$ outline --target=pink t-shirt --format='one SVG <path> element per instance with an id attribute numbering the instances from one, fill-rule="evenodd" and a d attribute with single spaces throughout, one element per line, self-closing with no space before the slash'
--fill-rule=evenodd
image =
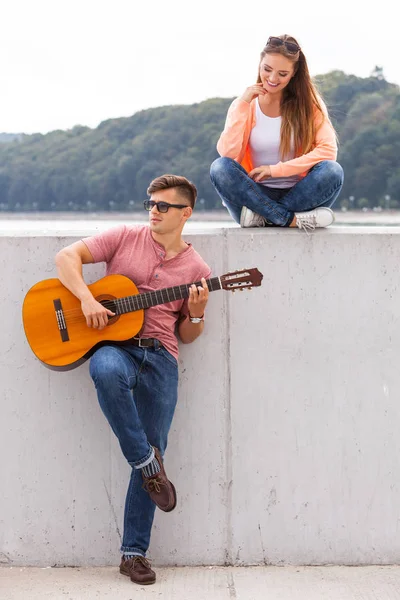
<path id="1" fill-rule="evenodd" d="M 119 274 L 129 277 L 136 285 L 140 293 L 176 286 L 198 281 L 203 277 L 209 278 L 211 273 L 210 268 L 190 244 L 185 250 L 169 260 L 165 260 L 165 249 L 153 239 L 150 229 L 147 225 L 138 225 L 132 226 L 120 225 L 97 235 L 83 239 L 95 262 L 106 262 L 106 275 Z M 174 357 L 178 359 L 178 342 L 175 333 L 176 323 L 181 314 L 188 314 L 187 300 L 181 299 L 158 305 L 146 309 L 144 323 L 140 336 L 147 338 L 152 337 L 157 338 Z"/>

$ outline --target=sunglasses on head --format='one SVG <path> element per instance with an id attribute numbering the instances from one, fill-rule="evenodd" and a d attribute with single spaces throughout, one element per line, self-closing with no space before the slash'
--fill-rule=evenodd
<path id="1" fill-rule="evenodd" d="M 290 42 L 280 39 L 282 38 L 276 37 L 269 37 L 268 41 L 267 42 L 267 46 L 278 48 L 278 47 L 285 46 L 286 49 L 289 54 L 296 54 L 300 51 L 300 47 L 294 42 Z"/>
<path id="2" fill-rule="evenodd" d="M 145 200 L 144 203 L 144 207 L 147 211 L 151 211 L 154 206 L 156 206 L 158 212 L 163 213 L 167 213 L 170 207 L 171 208 L 187 208 L 188 206 L 189 205 L 177 204 L 170 204 L 166 202 L 160 201 L 162 202 L 156 202 L 152 200 Z"/>

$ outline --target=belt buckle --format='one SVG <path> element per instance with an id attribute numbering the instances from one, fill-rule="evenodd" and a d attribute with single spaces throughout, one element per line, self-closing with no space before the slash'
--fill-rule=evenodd
<path id="1" fill-rule="evenodd" d="M 142 338 L 134 337 L 135 338 L 132 338 L 138 342 L 138 347 L 143 348 L 147 347 L 146 346 L 142 345 Z"/>

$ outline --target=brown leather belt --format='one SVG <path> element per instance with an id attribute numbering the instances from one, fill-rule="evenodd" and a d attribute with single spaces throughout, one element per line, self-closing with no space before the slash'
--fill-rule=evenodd
<path id="1" fill-rule="evenodd" d="M 136 346 L 143 348 L 154 348 L 156 349 L 165 347 L 163 345 L 158 339 L 154 338 L 131 338 L 131 343 Z"/>

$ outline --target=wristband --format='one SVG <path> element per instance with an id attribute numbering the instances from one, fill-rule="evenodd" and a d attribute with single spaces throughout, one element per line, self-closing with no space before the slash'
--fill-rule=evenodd
<path id="1" fill-rule="evenodd" d="M 191 317 L 189 313 L 189 319 L 191 323 L 197 324 L 203 321 L 204 321 L 204 315 L 203 313 L 202 317 Z"/>

